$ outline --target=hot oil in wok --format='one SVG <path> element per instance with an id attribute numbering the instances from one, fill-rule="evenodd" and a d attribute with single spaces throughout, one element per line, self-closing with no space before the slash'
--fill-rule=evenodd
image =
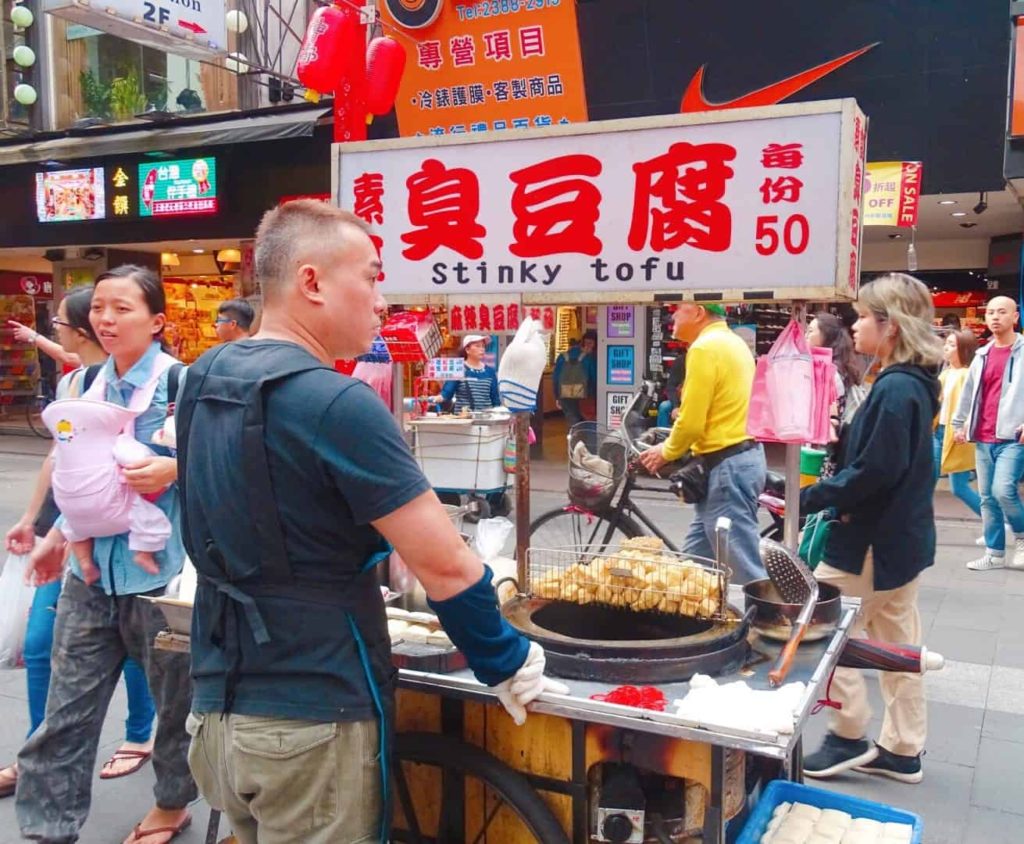
<path id="1" fill-rule="evenodd" d="M 712 622 L 679 615 L 631 610 L 623 608 L 594 604 L 581 605 L 562 601 L 553 601 L 534 611 L 532 616 L 533 623 L 552 632 L 578 639 L 613 641 L 646 640 L 665 640 L 691 636 L 712 628 Z"/>

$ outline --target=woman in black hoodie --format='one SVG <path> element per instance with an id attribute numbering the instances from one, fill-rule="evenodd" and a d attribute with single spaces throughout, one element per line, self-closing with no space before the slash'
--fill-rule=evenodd
<path id="1" fill-rule="evenodd" d="M 932 423 L 939 406 L 938 367 L 941 361 L 941 343 L 932 331 L 933 307 L 930 292 L 923 283 L 906 274 L 889 274 L 863 286 L 856 306 L 859 317 L 853 328 L 856 351 L 879 358 L 882 370 L 844 437 L 836 475 L 802 491 L 801 511 L 812 513 L 832 508 L 840 519 L 832 528 L 822 563 L 814 573 L 820 581 L 834 583 L 845 595 L 862 598 L 862 608 L 853 632 L 888 642 L 919 644 L 921 631 L 917 600 L 920 573 L 934 563 L 936 537 L 932 503 L 934 486 Z M 922 779 L 921 757 L 926 733 L 926 710 L 922 677 L 908 673 L 882 673 L 880 684 L 886 712 L 878 743 L 868 741 L 865 734 L 871 715 L 865 682 L 861 672 L 842 668 L 835 675 L 831 692 L 843 709 L 833 712 L 829 732 L 821 748 L 804 759 L 804 774 L 825 779 L 852 768 L 914 784 Z"/>

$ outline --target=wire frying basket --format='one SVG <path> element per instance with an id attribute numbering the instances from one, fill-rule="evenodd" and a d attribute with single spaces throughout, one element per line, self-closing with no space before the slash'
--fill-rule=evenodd
<path id="1" fill-rule="evenodd" d="M 568 495 L 574 505 L 590 511 L 599 510 L 609 505 L 626 473 L 629 455 L 627 443 L 621 432 L 595 422 L 585 421 L 573 425 L 568 435 L 569 480 Z"/>
<path id="2" fill-rule="evenodd" d="M 585 546 L 571 546 L 547 549 L 530 548 L 527 555 L 527 591 L 538 597 L 583 605 L 600 604 L 636 611 L 659 612 L 716 621 L 729 621 L 727 597 L 731 572 L 724 563 L 667 550 L 657 537 L 637 537 L 624 540 L 617 552 L 593 553 Z"/>

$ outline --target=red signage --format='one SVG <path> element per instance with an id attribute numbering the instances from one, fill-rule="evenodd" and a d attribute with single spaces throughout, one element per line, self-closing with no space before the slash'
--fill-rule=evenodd
<path id="1" fill-rule="evenodd" d="M 0 295 L 29 295 L 39 299 L 53 299 L 53 294 L 52 276 L 49 274 L 23 273 L 12 271 L 0 271 Z"/>

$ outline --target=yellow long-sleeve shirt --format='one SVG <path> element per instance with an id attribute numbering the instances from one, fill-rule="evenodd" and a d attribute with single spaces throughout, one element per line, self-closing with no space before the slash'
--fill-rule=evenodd
<path id="1" fill-rule="evenodd" d="M 687 352 L 686 371 L 679 412 L 671 433 L 663 448 L 663 457 L 670 461 L 677 460 L 691 450 L 697 454 L 715 452 L 749 439 L 746 429 L 749 404 L 755 369 L 754 359 L 746 343 L 729 329 L 724 321 L 715 321 L 705 327 Z"/>

